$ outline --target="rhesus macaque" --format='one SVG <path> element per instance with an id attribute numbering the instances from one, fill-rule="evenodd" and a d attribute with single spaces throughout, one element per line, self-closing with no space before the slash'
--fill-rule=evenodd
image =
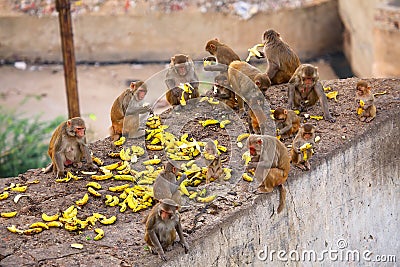
<path id="1" fill-rule="evenodd" d="M 217 60 L 217 64 L 205 66 L 203 70 L 210 71 L 217 71 L 226 72 L 228 69 L 230 63 L 236 60 L 240 61 L 240 57 L 228 46 L 225 44 L 221 42 L 216 38 L 215 39 L 209 40 L 206 45 L 205 50 L 211 54 L 211 55 L 215 56 Z"/>
<path id="2" fill-rule="evenodd" d="M 172 199 L 163 199 L 154 206 L 146 218 L 145 234 L 144 239 L 146 243 L 150 246 L 151 251 L 153 254 L 157 253 L 162 260 L 166 261 L 167 259 L 164 251 L 168 251 L 171 249 L 170 247 L 176 239 L 176 231 L 180 239 L 180 243 L 184 248 L 186 253 L 188 253 L 189 247 L 187 243 L 184 238 L 183 232 L 180 219 L 180 216 L 178 212 L 179 205 L 175 203 Z"/>
<path id="3" fill-rule="evenodd" d="M 319 80 L 318 68 L 310 64 L 301 64 L 296 70 L 289 82 L 288 95 L 288 108 L 293 110 L 299 107 L 301 111 L 307 110 L 308 107 L 312 106 L 319 100 L 321 104 L 323 111 L 324 115 L 324 119 L 332 123 L 336 121 L 331 115 L 329 111 L 328 102 L 327 98 L 325 94 L 321 83 Z"/>
<path id="4" fill-rule="evenodd" d="M 97 169 L 97 165 L 93 164 L 89 149 L 87 145 L 85 134 L 86 129 L 84 120 L 78 116 L 61 123 L 54 131 L 51 138 L 48 150 L 48 155 L 50 156 L 52 163 L 43 171 L 46 173 L 53 171 L 57 178 L 65 175 L 65 166 L 82 167 L 82 159 L 85 158 L 87 167 L 90 168 Z"/>
<path id="5" fill-rule="evenodd" d="M 296 68 L 300 65 L 300 61 L 298 57 L 295 52 L 291 49 L 287 43 L 282 40 L 279 33 L 271 29 L 264 32 L 262 38 L 264 45 L 264 55 L 268 61 L 268 65 L 267 72 L 272 84 L 274 85 L 277 84 L 287 83 L 295 72 Z"/>
<path id="6" fill-rule="evenodd" d="M 205 155 L 207 166 L 208 164 L 206 179 L 206 184 L 209 184 L 211 179 L 220 180 L 223 174 L 223 170 L 221 161 L 216 144 L 210 139 L 206 142 L 205 146 L 204 151 L 204 157 Z"/>
<path id="7" fill-rule="evenodd" d="M 167 86 L 168 90 L 166 94 L 166 99 L 172 106 L 180 104 L 180 100 L 182 96 L 183 90 L 178 87 L 182 84 L 189 83 L 192 87 L 192 94 L 184 93 L 184 99 L 186 100 L 199 97 L 198 89 L 199 85 L 198 77 L 195 71 L 195 67 L 193 61 L 189 56 L 182 54 L 175 54 L 171 59 L 170 66 L 166 74 L 166 78 L 165 82 Z"/>
<path id="8" fill-rule="evenodd" d="M 266 123 L 268 119 L 266 115 L 264 108 L 263 110 L 264 104 L 264 99 L 262 95 L 262 99 L 256 96 L 252 96 L 249 101 L 248 118 L 248 122 L 250 133 L 261 134 L 262 134 L 266 133 L 267 127 Z"/>
<path id="9" fill-rule="evenodd" d="M 228 78 L 226 74 L 218 74 L 214 79 L 214 85 L 216 90 L 215 95 L 219 100 L 223 102 L 232 109 L 236 109 L 237 107 L 237 103 L 234 92 L 228 81 Z"/>
<path id="10" fill-rule="evenodd" d="M 280 107 L 279 107 L 274 110 L 273 116 L 276 121 L 276 127 L 278 131 L 278 136 L 279 134 L 283 138 L 289 137 L 295 134 L 296 134 L 299 129 L 300 125 L 300 118 L 294 111 L 285 109 Z"/>
<path id="11" fill-rule="evenodd" d="M 154 183 L 153 188 L 154 197 L 159 200 L 166 198 L 174 200 L 177 204 L 181 205 L 182 203 L 181 195 L 179 189 L 180 184 L 186 179 L 186 175 L 182 174 L 181 178 L 177 181 L 176 176 L 177 176 L 178 168 L 171 163 L 167 162 L 164 167 L 164 171 L 159 174 L 156 179 Z"/>
<path id="12" fill-rule="evenodd" d="M 365 81 L 359 81 L 356 86 L 356 99 L 358 106 L 357 113 L 360 121 L 369 123 L 370 122 L 376 117 L 376 107 L 374 103 L 374 97 L 372 93 L 371 94 L 371 89 L 367 82 Z"/>
<path id="13" fill-rule="evenodd" d="M 110 134 L 113 141 L 118 140 L 122 135 L 130 138 L 139 136 L 143 135 L 139 131 L 139 115 L 151 111 L 150 106 L 143 106 L 143 100 L 147 93 L 147 86 L 141 81 L 137 81 L 135 82 L 131 82 L 130 87 L 120 94 L 114 102 L 111 109 L 110 115 L 112 124 L 110 128 Z"/>
<path id="14" fill-rule="evenodd" d="M 260 89 L 262 93 L 265 93 L 268 88 L 270 87 L 271 83 L 266 73 L 262 73 L 259 69 L 251 65 L 246 62 L 240 61 L 234 61 L 229 65 L 228 74 L 228 79 L 237 97 L 240 112 L 244 112 L 244 99 L 249 99 L 253 96 L 254 92 L 255 85 Z"/>
<path id="15" fill-rule="evenodd" d="M 280 191 L 280 200 L 277 212 L 279 213 L 283 210 L 285 203 L 286 192 L 283 186 L 288 176 L 290 168 L 290 159 L 285 145 L 275 137 L 264 135 L 250 135 L 248 138 L 248 147 L 252 160 L 248 166 L 249 169 L 256 168 L 255 175 L 256 179 L 262 181 L 258 188 L 259 192 L 268 193 L 273 191 L 274 187 L 278 186 Z"/>
<path id="16" fill-rule="evenodd" d="M 314 138 L 315 140 L 315 127 L 311 124 L 304 124 L 300 129 L 292 143 L 291 156 L 291 160 L 294 165 L 299 168 L 303 170 L 310 170 L 310 165 L 309 161 L 314 152 L 313 150 L 315 145 Z"/>

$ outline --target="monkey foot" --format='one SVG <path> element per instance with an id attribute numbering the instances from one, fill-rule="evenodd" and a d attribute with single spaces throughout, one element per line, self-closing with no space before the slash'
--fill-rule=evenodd
<path id="1" fill-rule="evenodd" d="M 304 171 L 308 170 L 307 169 L 305 165 L 301 164 L 296 164 L 294 165 Z"/>

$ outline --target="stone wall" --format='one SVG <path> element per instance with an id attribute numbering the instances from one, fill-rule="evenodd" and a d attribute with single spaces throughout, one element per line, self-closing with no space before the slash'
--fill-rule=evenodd
<path id="1" fill-rule="evenodd" d="M 239 212 L 225 222 L 219 224 L 205 237 L 196 241 L 189 253 L 170 260 L 165 266 L 182 266 L 183 262 L 190 263 L 190 266 L 343 266 L 368 266 L 380 256 L 382 260 L 394 262 L 396 256 L 399 261 L 400 241 L 397 234 L 400 227 L 400 217 L 398 212 L 400 208 L 400 185 L 399 181 L 400 171 L 400 161 L 398 150 L 400 143 L 400 120 L 394 115 L 357 140 L 351 140 L 350 147 L 340 149 L 325 157 L 310 171 L 298 177 L 289 177 L 287 185 L 286 209 L 280 214 L 273 214 L 273 209 L 278 204 L 278 192 L 260 196 L 249 209 Z"/>
<path id="2" fill-rule="evenodd" d="M 289 43 L 302 59 L 312 58 L 328 53 L 341 50 L 343 28 L 338 14 L 337 1 L 323 0 L 316 4 L 296 9 L 282 10 L 274 12 L 257 14 L 248 20 L 240 20 L 237 16 L 214 13 L 202 13 L 198 11 L 178 12 L 169 14 L 151 13 L 139 13 L 114 16 L 96 15 L 76 16 L 73 20 L 75 51 L 77 61 L 124 61 L 128 60 L 147 61 L 153 61 L 168 60 L 174 53 L 186 53 L 199 60 L 208 54 L 204 49 L 205 45 L 208 40 L 216 37 L 233 48 L 243 59 L 247 56 L 247 49 L 253 45 L 261 42 L 262 33 L 269 28 L 273 28 L 279 32 L 285 41 Z M 0 31 L 0 59 L 11 60 L 21 60 L 61 61 L 61 54 L 58 17 L 45 17 L 15 16 L 13 17 L 0 17 L 0 27 L 7 30 Z"/>

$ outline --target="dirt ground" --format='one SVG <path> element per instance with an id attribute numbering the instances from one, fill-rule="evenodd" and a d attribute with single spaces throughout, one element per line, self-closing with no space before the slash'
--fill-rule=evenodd
<path id="1" fill-rule="evenodd" d="M 26 230 L 33 222 L 42 221 L 41 213 L 51 215 L 65 210 L 83 196 L 86 191 L 86 184 L 94 180 L 88 175 L 80 174 L 78 169 L 70 169 L 83 178 L 62 183 L 56 182 L 52 174 L 42 174 L 39 168 L 20 175 L 13 179 L 0 179 L 0 188 L 4 189 L 16 182 L 29 187 L 17 204 L 13 200 L 19 192 L 9 191 L 10 195 L 7 199 L 1 201 L 0 212 L 18 211 L 14 218 L 0 218 L 0 266 L 7 266 L 158 266 L 162 263 L 159 258 L 145 251 L 144 226 L 141 222 L 150 209 L 134 212 L 129 208 L 124 212 L 119 212 L 120 206 L 110 207 L 105 205 L 105 194 L 120 195 L 107 189 L 111 186 L 127 184 L 134 187 L 134 183 L 112 179 L 98 181 L 103 188 L 98 190 L 100 197 L 90 195 L 88 203 L 79 209 L 77 217 L 82 220 L 95 213 L 101 213 L 108 218 L 113 215 L 117 216 L 117 221 L 111 225 L 103 225 L 98 222 L 94 226 L 75 231 L 68 231 L 62 228 L 52 228 L 33 235 L 19 235 L 8 231 L 7 227 L 14 225 L 19 229 Z M 228 181 L 214 182 L 207 186 L 203 182 L 197 187 L 196 192 L 206 188 L 207 195 L 218 195 L 212 203 L 201 203 L 183 196 L 186 208 L 181 214 L 183 228 L 190 245 L 193 241 L 206 235 L 212 227 L 224 222 L 230 215 L 249 206 L 255 198 L 262 197 L 253 193 L 258 181 L 246 182 L 241 177 L 244 167 L 241 157 L 247 148 L 239 148 L 236 144 L 236 137 L 247 130 L 246 119 L 216 105 L 193 100 L 187 106 L 161 115 L 162 123 L 170 127 L 165 130 L 179 136 L 187 132 L 190 137 L 202 142 L 207 137 L 216 140 L 228 150 L 222 154 L 224 167 L 232 168 L 232 176 Z M 400 107 L 400 79 L 368 79 L 374 93 L 382 92 L 382 95 L 375 95 L 378 112 L 377 118 L 369 124 L 358 121 L 356 114 L 356 106 L 354 101 L 355 85 L 359 79 L 352 78 L 340 80 L 324 80 L 322 85 L 338 92 L 337 101 L 329 99 L 329 105 L 336 122 L 332 123 L 322 120 L 308 120 L 317 127 L 317 133 L 322 139 L 317 144 L 316 153 L 310 161 L 312 167 L 328 156 L 330 152 L 350 146 L 356 141 L 358 136 L 365 134 L 368 130 L 398 111 Z M 91 151 L 107 165 L 121 160 L 108 156 L 108 152 L 117 152 L 122 148 L 114 146 L 108 138 L 90 144 Z M 279 106 L 286 106 L 287 98 L 286 85 L 272 86 L 268 92 L 270 108 L 274 109 Z M 165 151 L 146 150 L 146 154 L 140 157 L 137 163 L 132 163 L 132 169 L 139 171 L 146 170 L 142 162 L 156 155 L 160 158 L 165 159 Z M 228 119 L 232 122 L 223 129 L 215 125 L 208 126 L 204 128 L 197 121 L 207 119 Z M 145 138 L 129 140 L 124 146 L 125 148 L 134 144 L 145 148 Z M 166 253 L 168 259 L 185 251 L 176 244 L 171 251 Z M 104 239 L 94 241 L 94 228 L 102 228 L 105 233 Z M 297 182 L 293 178 L 302 171 L 292 166 L 287 183 Z M 322 115 L 321 106 L 318 104 L 307 112 L 312 115 Z M 83 249 L 71 248 L 72 243 L 83 244 Z M 284 143 L 288 146 L 293 138 L 289 138 Z M 202 160 L 195 161 L 201 167 Z M 304 113 L 300 115 L 304 123 Z M 38 183 L 30 183 L 37 179 Z M 286 216 L 282 214 L 273 216 Z"/>

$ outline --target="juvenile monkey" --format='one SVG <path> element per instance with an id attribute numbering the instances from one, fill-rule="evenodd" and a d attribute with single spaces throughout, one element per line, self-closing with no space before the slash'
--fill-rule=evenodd
<path id="1" fill-rule="evenodd" d="M 264 44 L 264 54 L 268 62 L 268 75 L 273 85 L 278 84 L 287 83 L 295 72 L 296 68 L 300 65 L 300 61 L 297 55 L 290 47 L 287 43 L 282 40 L 279 33 L 272 29 L 269 29 L 263 33 L 262 40 Z"/>
<path id="2" fill-rule="evenodd" d="M 371 94 L 371 89 L 367 82 L 365 81 L 359 81 L 356 86 L 356 101 L 358 105 L 357 111 L 358 117 L 360 121 L 369 123 L 370 122 L 376 117 L 376 107 L 374 103 L 374 97 L 372 93 Z"/>
<path id="3" fill-rule="evenodd" d="M 268 193 L 273 191 L 274 187 L 278 186 L 280 191 L 280 200 L 277 212 L 279 213 L 283 210 L 285 203 L 286 192 L 283 186 L 288 176 L 290 168 L 290 161 L 288 153 L 284 144 L 275 137 L 264 135 L 250 135 L 248 138 L 248 147 L 252 160 L 248 166 L 249 169 L 256 168 L 255 175 L 258 181 L 262 181 L 258 187 L 259 192 Z"/>
<path id="4" fill-rule="evenodd" d="M 177 181 L 176 176 L 177 176 L 178 168 L 168 161 L 165 165 L 164 171 L 159 174 L 156 179 L 154 183 L 153 188 L 154 197 L 158 200 L 164 199 L 166 198 L 174 200 L 177 204 L 181 205 L 182 203 L 181 195 L 179 189 L 180 184 L 186 179 L 186 175 L 182 174 L 181 178 Z"/>
<path id="5" fill-rule="evenodd" d="M 166 96 L 167 101 L 173 106 L 180 104 L 180 100 L 182 96 L 183 90 L 178 87 L 182 84 L 189 83 L 192 87 L 192 91 L 190 94 L 186 92 L 184 94 L 184 98 L 186 101 L 191 98 L 197 98 L 199 95 L 198 88 L 199 84 L 198 79 L 192 59 L 188 56 L 183 54 L 175 54 L 171 59 L 169 68 L 166 74 L 165 82 L 168 89 Z"/>
<path id="6" fill-rule="evenodd" d="M 214 82 L 214 86 L 216 90 L 215 95 L 219 100 L 223 102 L 232 109 L 236 109 L 237 107 L 237 102 L 235 96 L 235 94 L 232 88 L 229 83 L 228 78 L 226 74 L 220 74 L 215 77 Z"/>
<path id="7" fill-rule="evenodd" d="M 208 168 L 207 167 L 206 184 L 209 184 L 211 179 L 220 180 L 223 174 L 223 170 L 221 161 L 216 144 L 210 139 L 206 142 L 206 144 L 204 150 L 204 154 Z"/>
<path id="8" fill-rule="evenodd" d="M 302 110 L 307 110 L 308 107 L 312 106 L 319 100 L 321 104 L 323 111 L 324 115 L 324 119 L 332 123 L 336 121 L 331 115 L 329 111 L 328 102 L 327 98 L 325 94 L 321 83 L 319 80 L 318 68 L 310 64 L 301 64 L 296 70 L 289 82 L 288 87 L 288 108 L 293 110 L 299 108 Z"/>
<path id="9" fill-rule="evenodd" d="M 267 127 L 267 122 L 268 118 L 263 108 L 264 104 L 264 98 L 262 95 L 258 97 L 256 96 L 252 96 L 249 101 L 248 117 L 248 121 L 250 133 L 261 134 L 262 134 L 266 133 Z"/>
<path id="10" fill-rule="evenodd" d="M 149 245 L 152 253 L 155 254 L 157 253 L 162 260 L 166 261 L 167 259 L 164 251 L 167 251 L 171 249 L 170 247 L 176 239 L 176 231 L 180 239 L 180 243 L 184 248 L 186 253 L 188 253 L 189 247 L 186 241 L 185 241 L 182 228 L 179 214 L 177 211 L 179 207 L 173 200 L 169 199 L 163 199 L 154 206 L 146 218 L 145 234 L 144 238 L 145 242 Z"/>
<path id="11" fill-rule="evenodd" d="M 228 74 L 228 79 L 236 95 L 238 102 L 240 112 L 244 112 L 244 99 L 250 100 L 249 99 L 254 96 L 254 88 L 258 89 L 264 94 L 271 84 L 267 74 L 262 72 L 257 68 L 253 66 L 246 62 L 238 61 L 234 61 L 229 65 Z"/>
<path id="12" fill-rule="evenodd" d="M 283 108 L 279 107 L 274 110 L 273 114 L 274 118 L 276 121 L 276 127 L 278 131 L 278 136 L 279 134 L 283 138 L 289 137 L 295 134 L 296 134 L 299 129 L 300 125 L 300 119 L 299 117 L 294 111 L 285 109 Z"/>
<path id="13" fill-rule="evenodd" d="M 65 167 L 66 166 L 82 167 L 82 159 L 85 158 L 87 167 L 97 169 L 97 166 L 92 161 L 89 149 L 87 145 L 85 134 L 86 129 L 84 120 L 78 116 L 61 123 L 54 131 L 51 138 L 48 150 L 48 154 L 50 157 L 52 162 L 44 171 L 45 174 L 52 170 L 57 178 L 64 175 Z"/>
<path id="14" fill-rule="evenodd" d="M 143 100 L 147 93 L 147 86 L 141 80 L 136 82 L 131 82 L 130 87 L 123 92 L 117 98 L 114 102 L 111 109 L 110 115 L 112 124 L 110 128 L 110 134 L 113 141 L 118 140 L 122 135 L 128 137 L 134 137 L 140 135 L 139 131 L 139 115 L 151 111 L 150 106 L 143 106 Z"/>
<path id="15" fill-rule="evenodd" d="M 238 60 L 240 61 L 240 58 L 230 47 L 223 43 L 218 40 L 218 38 L 214 38 L 216 39 L 209 40 L 206 45 L 205 50 L 211 54 L 211 55 L 215 56 L 217 60 L 217 64 L 213 65 L 209 65 L 204 67 L 204 70 L 209 71 L 217 71 L 226 72 L 228 69 L 229 64 L 233 61 Z"/>
<path id="16" fill-rule="evenodd" d="M 291 160 L 294 165 L 299 168 L 303 170 L 310 170 L 310 165 L 309 160 L 314 153 L 313 149 L 315 145 L 314 138 L 315 140 L 315 127 L 311 124 L 304 124 L 300 129 L 292 143 L 291 156 Z"/>

